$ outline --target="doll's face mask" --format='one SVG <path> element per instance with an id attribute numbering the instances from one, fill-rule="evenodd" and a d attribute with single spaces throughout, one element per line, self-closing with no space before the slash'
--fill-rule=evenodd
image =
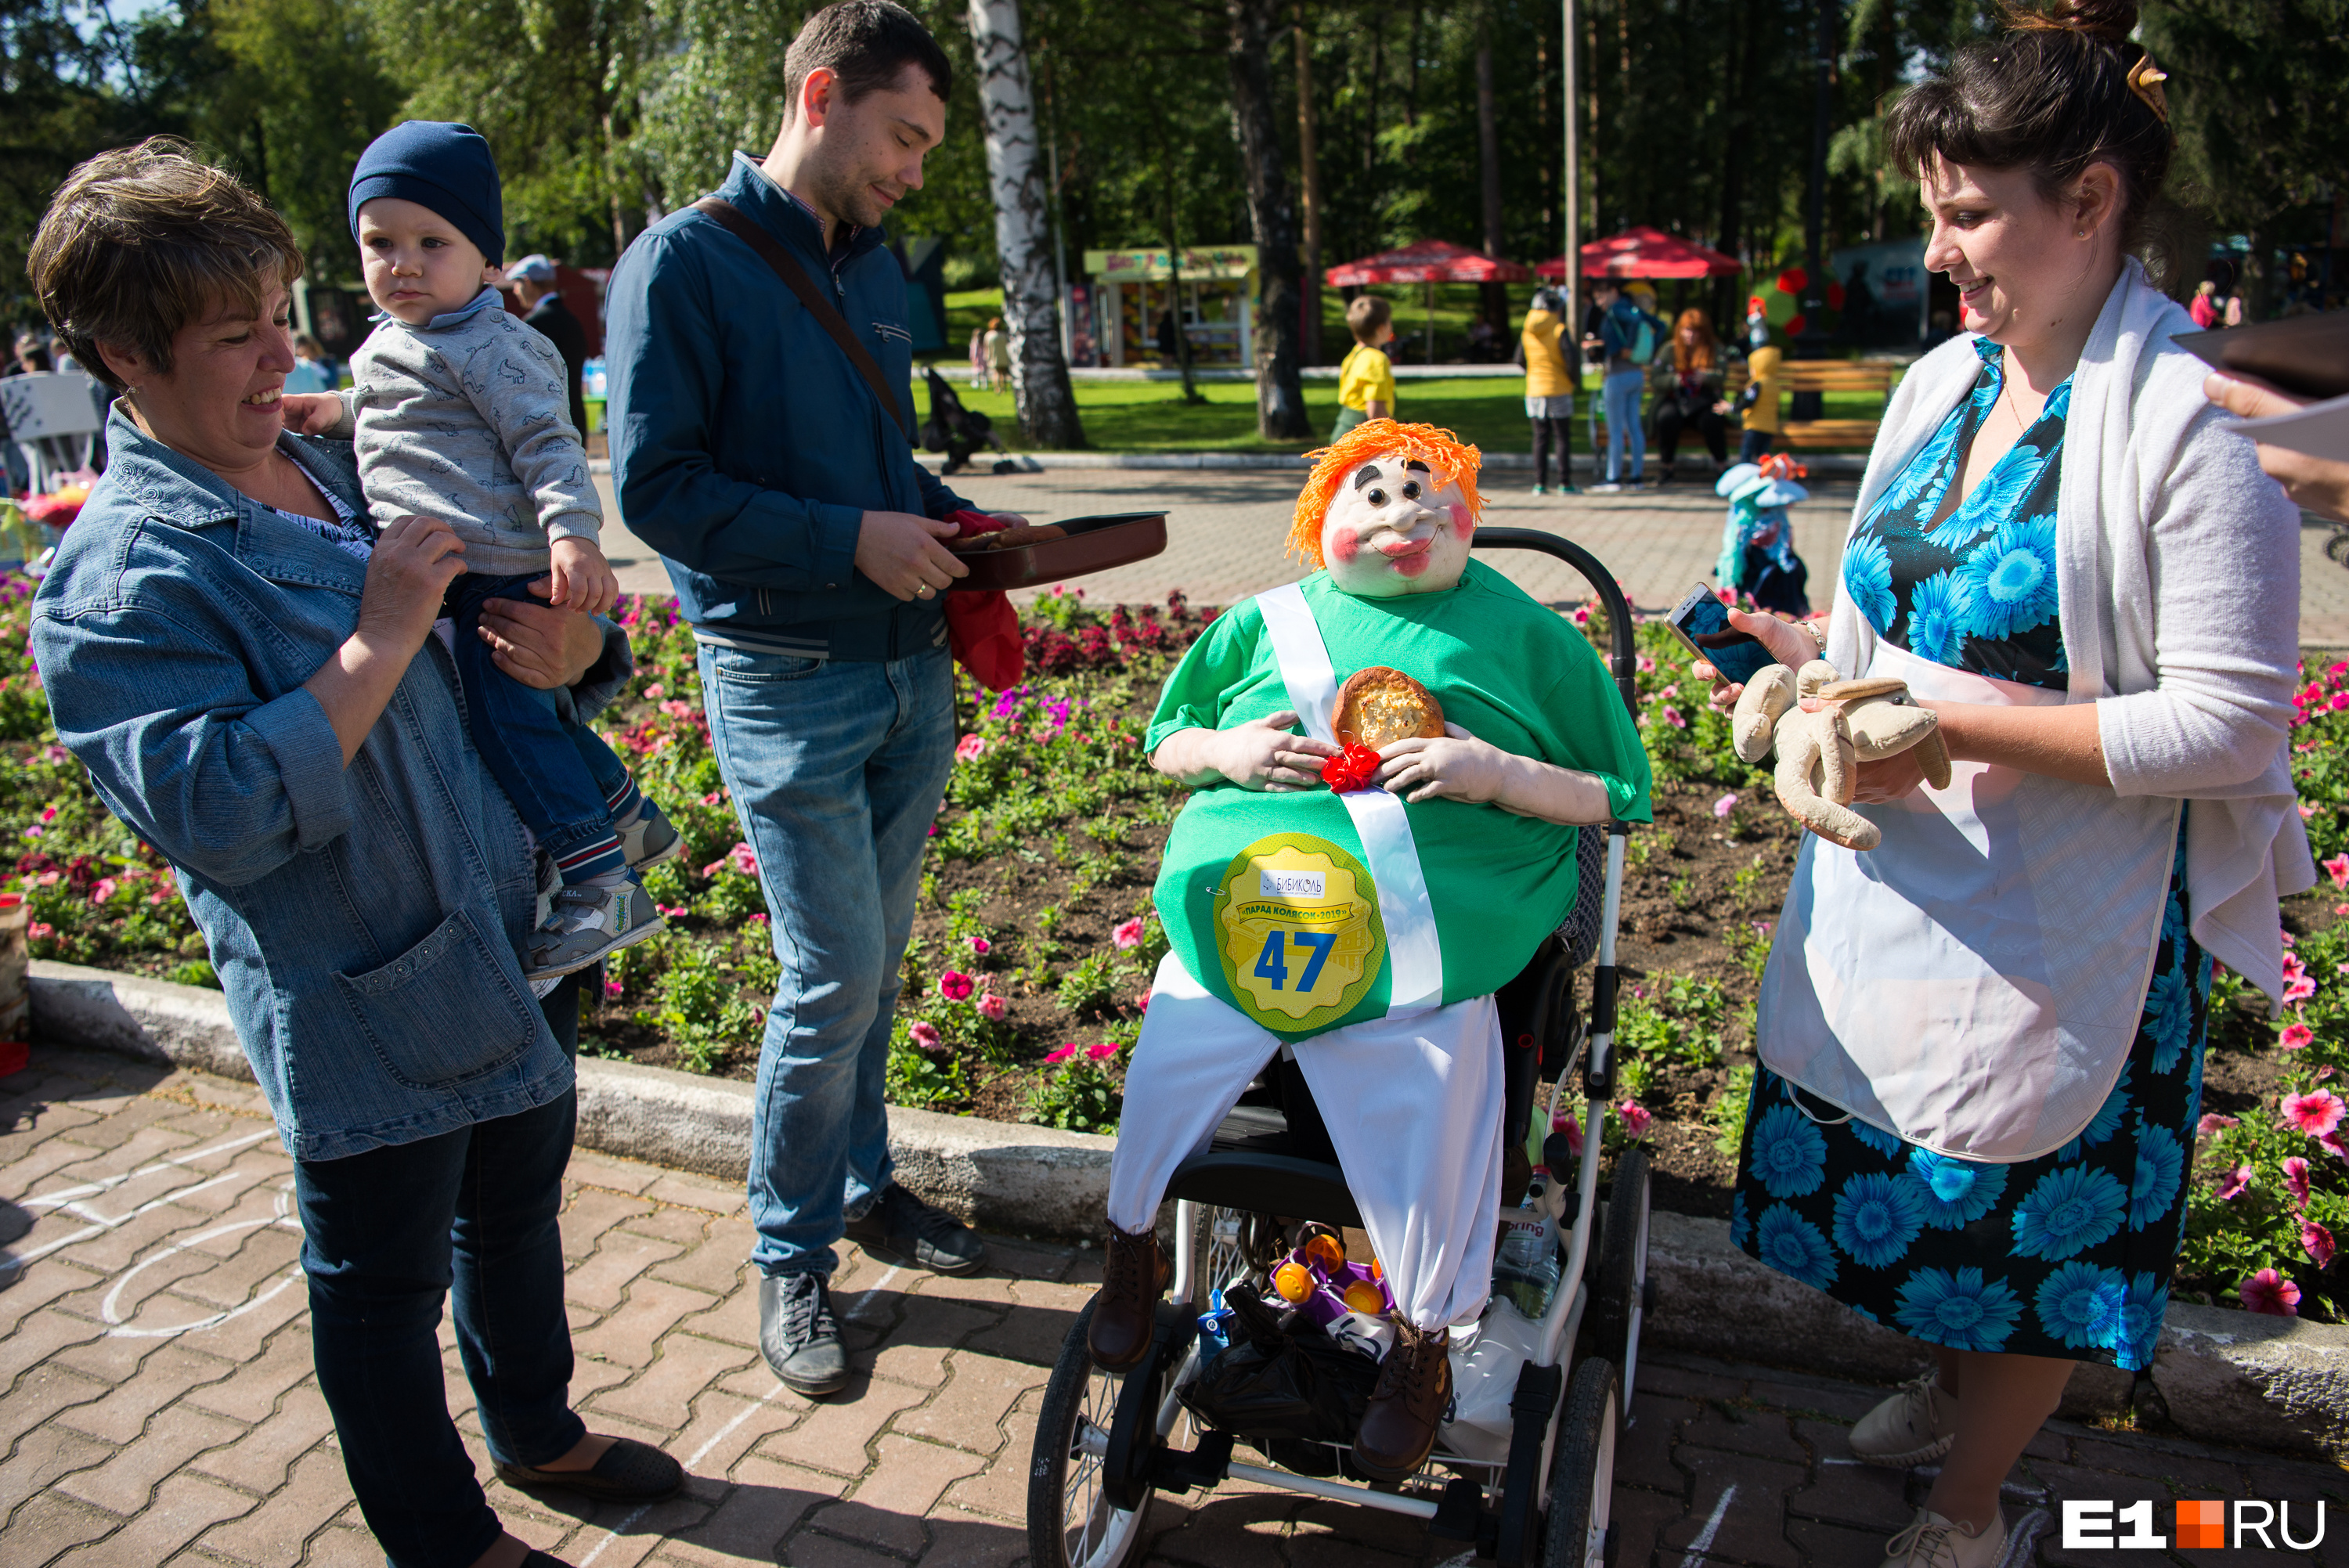
<path id="1" fill-rule="evenodd" d="M 1381 597 L 1450 590 L 1457 584 L 1464 569 L 1475 524 L 1460 488 L 1449 475 L 1397 455 L 1374 457 L 1347 475 L 1330 502 L 1322 527 L 1321 543 L 1326 567 L 1340 588 L 1361 596 Z"/>

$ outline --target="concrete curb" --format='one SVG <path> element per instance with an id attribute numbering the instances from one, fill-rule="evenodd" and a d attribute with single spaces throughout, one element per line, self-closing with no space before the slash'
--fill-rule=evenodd
<path id="1" fill-rule="evenodd" d="M 894 1107 L 890 1109 L 891 1153 L 904 1182 L 984 1228 L 1008 1233 L 1072 1238 L 1097 1234 L 1106 1202 L 1112 1138 Z M 250 1082 L 254 1077 L 219 991 L 72 965 L 36 960 L 31 965 L 32 1037 Z M 750 1083 L 584 1057 L 578 1063 L 578 1145 L 595 1150 L 740 1181 L 747 1173 L 753 1088 Z"/>
<path id="2" fill-rule="evenodd" d="M 1649 1255 L 1656 1291 L 1643 1329 L 1650 1345 L 1880 1383 L 1913 1377 L 1929 1360 L 1919 1342 L 1865 1320 L 1730 1246 L 1726 1221 L 1655 1212 Z M 2349 1327 L 2176 1303 L 2169 1305 L 2153 1377 L 2178 1428 L 2202 1441 L 2349 1459 Z M 1075 1238 L 1097 1233 L 1105 1202 L 1113 1139 L 892 1107 L 891 1150 L 905 1183 L 990 1231 Z M 252 1081 L 220 992 L 38 960 L 31 965 L 33 1037 Z M 738 1180 L 746 1173 L 752 1085 L 587 1057 L 579 1062 L 579 1145 L 599 1151 Z M 2086 1365 L 2075 1374 L 2060 1414 L 2078 1420 L 2118 1414 L 2128 1407 L 2130 1375 Z"/>

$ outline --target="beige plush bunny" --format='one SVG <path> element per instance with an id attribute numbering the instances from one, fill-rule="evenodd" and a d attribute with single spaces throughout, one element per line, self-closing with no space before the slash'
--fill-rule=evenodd
<path id="1" fill-rule="evenodd" d="M 1909 704 L 1905 682 L 1885 677 L 1847 680 L 1826 660 L 1812 660 L 1796 672 L 1780 664 L 1765 667 L 1747 682 L 1732 716 L 1733 738 L 1742 759 L 1756 764 L 1775 748 L 1775 789 L 1784 808 L 1806 827 L 1841 847 L 1870 851 L 1881 841 L 1877 826 L 1848 808 L 1857 782 L 1857 764 L 1918 748 L 1920 767 L 1932 788 L 1947 788 L 1951 779 L 1951 759 L 1934 711 Z"/>

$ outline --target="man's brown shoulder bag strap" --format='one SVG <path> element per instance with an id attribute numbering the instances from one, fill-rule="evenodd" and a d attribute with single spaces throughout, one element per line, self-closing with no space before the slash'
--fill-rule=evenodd
<path id="1" fill-rule="evenodd" d="M 711 196 L 698 200 L 692 205 L 749 245 L 799 299 L 814 319 L 825 329 L 871 387 L 892 421 L 902 433 L 905 427 L 899 403 L 877 361 L 840 313 L 788 249 L 747 215 L 721 198 Z"/>

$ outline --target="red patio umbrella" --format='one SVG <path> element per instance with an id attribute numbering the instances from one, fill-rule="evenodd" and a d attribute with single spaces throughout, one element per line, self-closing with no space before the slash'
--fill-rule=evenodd
<path id="1" fill-rule="evenodd" d="M 1580 247 L 1581 272 L 1585 276 L 1648 279 L 1692 279 L 1736 274 L 1744 270 L 1743 263 L 1731 256 L 1647 226 L 1638 226 Z M 1562 280 L 1567 273 L 1564 256 L 1538 263 L 1534 272 L 1546 280 Z"/>
<path id="2" fill-rule="evenodd" d="M 1432 364 L 1433 285 L 1438 283 L 1506 283 L 1525 281 L 1531 275 L 1524 265 L 1494 257 L 1444 240 L 1425 240 L 1324 270 L 1325 284 L 1337 288 L 1369 284 L 1419 283 L 1424 284 L 1427 357 Z"/>

